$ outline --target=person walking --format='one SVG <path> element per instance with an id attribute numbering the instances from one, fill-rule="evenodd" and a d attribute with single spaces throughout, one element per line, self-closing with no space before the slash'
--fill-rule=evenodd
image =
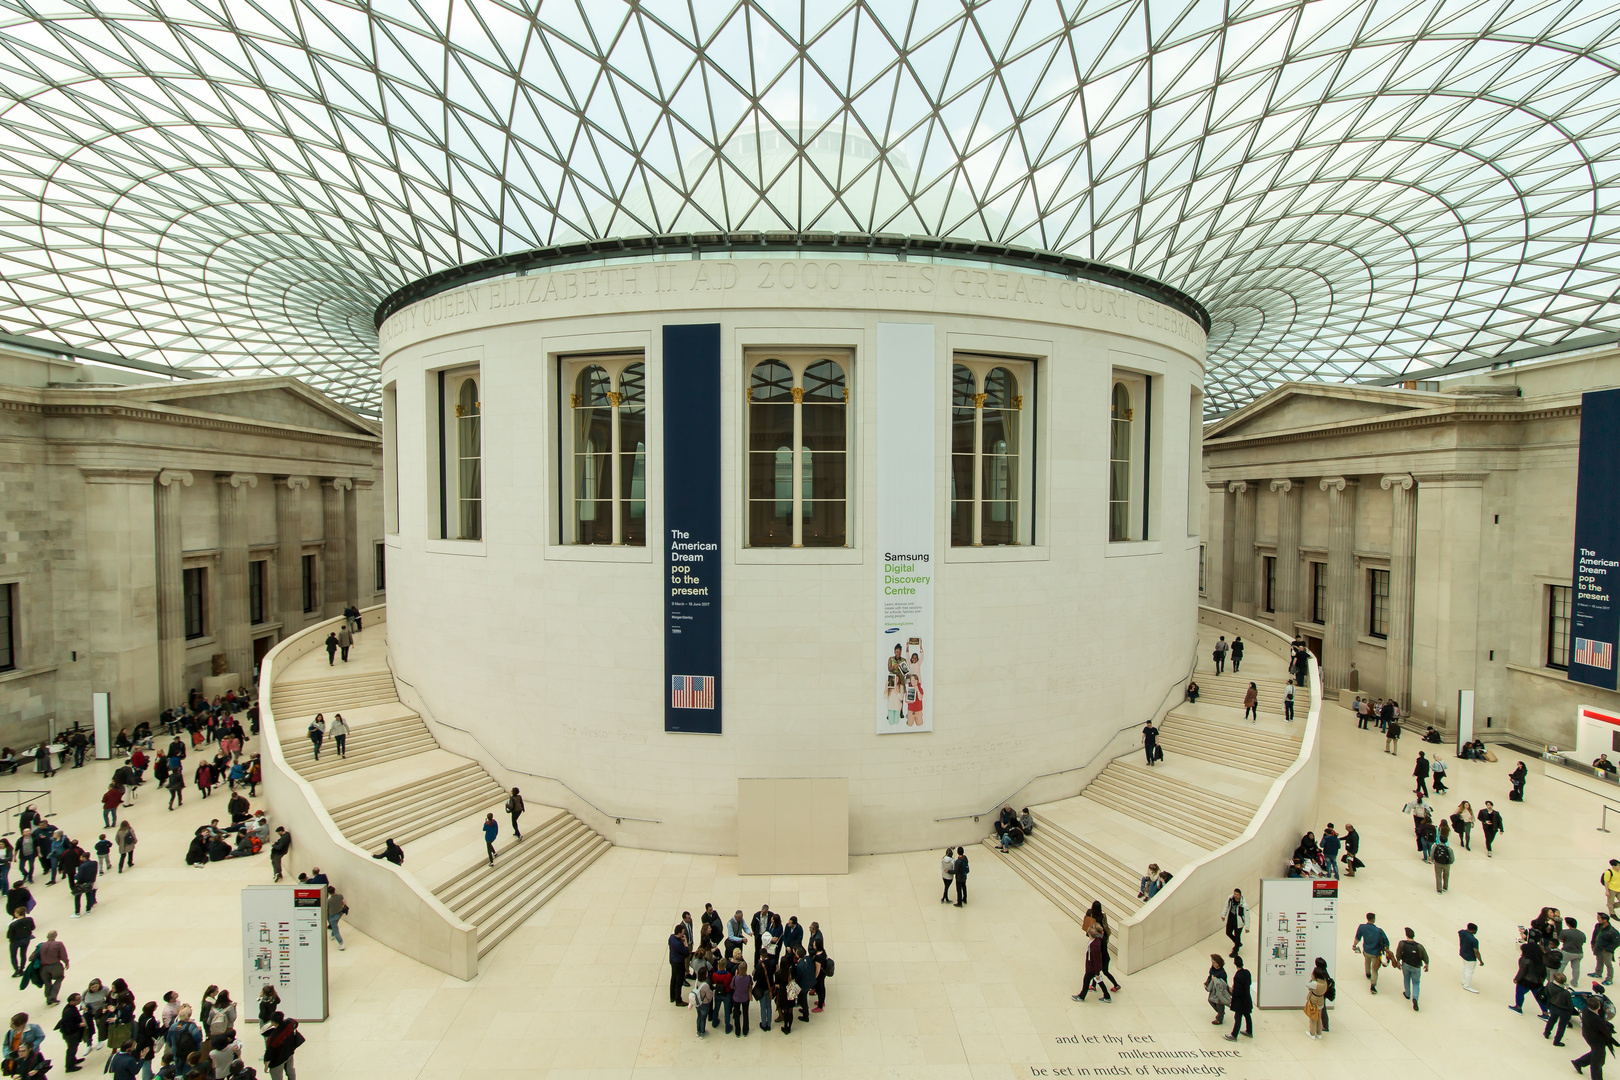
<path id="1" fill-rule="evenodd" d="M 133 870 L 134 864 L 133 854 L 138 840 L 135 832 L 129 822 L 125 820 L 120 823 L 118 828 L 114 835 L 114 845 L 120 854 L 117 866 L 117 873 L 122 874 L 126 865 Z"/>
<path id="2" fill-rule="evenodd" d="M 13 909 L 13 918 L 7 929 L 7 936 L 14 977 L 21 977 L 29 960 L 29 947 L 32 941 L 36 923 L 28 914 L 25 906 L 20 904 Z"/>
<path id="3" fill-rule="evenodd" d="M 117 819 L 117 810 L 122 805 L 124 794 L 123 786 L 113 783 L 101 797 L 101 802 L 103 810 L 103 825 L 109 828 L 115 826 Z"/>
<path id="4" fill-rule="evenodd" d="M 1620 930 L 1613 925 L 1613 919 L 1608 913 L 1599 912 L 1590 940 L 1594 954 L 1594 971 L 1588 974 L 1591 979 L 1602 979 L 1603 985 L 1612 985 L 1614 977 L 1614 955 L 1617 947 L 1620 947 Z"/>
<path id="5" fill-rule="evenodd" d="M 1308 1034 L 1310 1038 L 1320 1040 L 1323 1030 L 1323 1020 L 1326 1014 L 1326 1007 L 1329 982 L 1325 968 L 1317 967 L 1307 984 L 1304 1011 L 1308 1024 Z"/>
<path id="6" fill-rule="evenodd" d="M 1226 657 L 1229 647 L 1223 634 L 1213 648 L 1212 657 L 1216 675 L 1220 676 L 1223 672 Z"/>
<path id="7" fill-rule="evenodd" d="M 1547 976 L 1545 953 L 1536 942 L 1526 941 L 1521 943 L 1520 957 L 1514 981 L 1515 989 L 1515 1003 L 1508 1007 L 1513 1011 L 1522 1013 L 1522 1003 L 1527 993 L 1532 996 L 1542 1011 L 1542 1019 L 1546 1019 L 1545 995 L 1544 986 Z"/>
<path id="8" fill-rule="evenodd" d="M 1564 1046 L 1563 1037 L 1571 1022 L 1577 1018 L 1577 1011 L 1574 1005 L 1569 983 L 1564 973 L 1560 971 L 1548 983 L 1546 992 L 1548 1017 L 1544 1029 L 1543 1037 L 1552 1039 L 1555 1046 Z"/>
<path id="9" fill-rule="evenodd" d="M 346 622 L 337 632 L 337 642 L 340 652 L 342 662 L 349 662 L 349 651 L 353 644 L 353 635 Z"/>
<path id="10" fill-rule="evenodd" d="M 311 722 L 307 729 L 307 736 L 312 746 L 313 759 L 318 762 L 327 727 L 323 714 L 317 714 Z"/>
<path id="11" fill-rule="evenodd" d="M 1284 713 L 1285 721 L 1290 723 L 1294 722 L 1295 696 L 1295 683 L 1291 678 L 1285 685 L 1283 696 Z"/>
<path id="12" fill-rule="evenodd" d="M 1608 868 L 1600 875 L 1600 881 L 1605 890 L 1607 913 L 1610 917 L 1614 916 L 1616 903 L 1620 898 L 1620 860 L 1610 859 Z"/>
<path id="13" fill-rule="evenodd" d="M 336 715 L 327 731 L 334 741 L 336 751 L 340 758 L 346 758 L 346 741 L 349 730 L 349 726 L 340 713 Z"/>
<path id="14" fill-rule="evenodd" d="M 1430 769 L 1432 786 L 1435 793 L 1442 794 L 1447 792 L 1445 781 L 1447 769 L 1445 761 L 1436 754 L 1430 760 Z"/>
<path id="15" fill-rule="evenodd" d="M 283 876 L 283 860 L 290 850 L 293 840 L 291 835 L 283 826 L 277 826 L 275 831 L 276 836 L 270 847 L 270 856 L 273 873 L 273 882 L 279 882 Z"/>
<path id="16" fill-rule="evenodd" d="M 1077 994 L 1071 995 L 1071 1001 L 1084 1002 L 1088 993 L 1095 989 L 1100 990 L 1104 1002 L 1111 1002 L 1111 996 L 1107 985 L 1102 976 L 1102 958 L 1105 948 L 1102 937 L 1098 935 L 1089 937 L 1085 960 L 1083 989 Z"/>
<path id="17" fill-rule="evenodd" d="M 1605 1016 L 1605 998 L 1597 994 L 1588 994 L 1586 1000 L 1586 1006 L 1581 1015 L 1581 1034 L 1589 1049 L 1587 1053 L 1570 1062 L 1578 1074 L 1589 1064 L 1593 1080 L 1602 1080 L 1602 1069 L 1607 1052 L 1614 1047 L 1614 1025 Z"/>
<path id="18" fill-rule="evenodd" d="M 1475 820 L 1474 814 L 1469 801 L 1463 800 L 1450 818 L 1453 831 L 1464 850 L 1471 850 L 1471 833 Z"/>
<path id="19" fill-rule="evenodd" d="M 1251 718 L 1251 723 L 1257 723 L 1257 712 L 1258 692 L 1256 683 L 1250 682 L 1245 692 L 1243 700 L 1244 708 L 1244 718 Z"/>
<path id="20" fill-rule="evenodd" d="M 1479 990 L 1474 987 L 1473 979 L 1476 968 L 1483 964 L 1477 933 L 1478 929 L 1475 923 L 1468 923 L 1465 929 L 1459 931 L 1459 953 L 1462 963 L 1461 984 L 1467 992 L 1478 994 Z"/>
<path id="21" fill-rule="evenodd" d="M 518 820 L 525 811 L 525 804 L 518 788 L 514 786 L 505 805 L 505 810 L 509 814 L 515 840 L 521 840 L 522 836 Z"/>
<path id="22" fill-rule="evenodd" d="M 1245 647 L 1241 636 L 1235 636 L 1230 648 L 1230 652 L 1232 663 L 1232 669 L 1235 674 L 1240 672 L 1240 667 L 1244 652 Z"/>
<path id="23" fill-rule="evenodd" d="M 334 633 L 329 633 L 323 643 L 325 649 L 328 656 L 329 666 L 333 666 L 339 645 L 338 636 Z"/>
<path id="24" fill-rule="evenodd" d="M 1345 832 L 1343 836 L 1345 871 L 1345 877 L 1355 877 L 1357 869 L 1362 865 L 1358 857 L 1360 837 L 1352 823 L 1347 822 Z"/>
<path id="25" fill-rule="evenodd" d="M 685 1008 L 687 1003 L 683 1000 L 686 964 L 691 951 L 685 924 L 677 924 L 668 939 L 669 959 L 671 974 L 669 991 L 671 1004 Z"/>
<path id="26" fill-rule="evenodd" d="M 78 1054 L 79 1047 L 84 1040 L 86 1025 L 85 1019 L 80 1009 L 82 998 L 79 993 L 70 993 L 54 1028 L 61 1034 L 66 1047 L 66 1059 L 65 1072 L 81 1071 L 82 1061 Z"/>
<path id="27" fill-rule="evenodd" d="M 1454 852 L 1443 836 L 1436 839 L 1430 847 L 1428 854 L 1433 866 L 1437 893 L 1443 893 L 1449 890 L 1449 875 L 1454 859 Z"/>
<path id="28" fill-rule="evenodd" d="M 1231 1001 L 1231 993 L 1225 968 L 1225 958 L 1218 954 L 1210 954 L 1211 965 L 1204 984 L 1208 1001 L 1215 1012 L 1215 1019 L 1210 1023 L 1214 1026 L 1224 1025 L 1225 1012 Z"/>
<path id="29" fill-rule="evenodd" d="M 1486 801 L 1477 815 L 1477 819 L 1484 835 L 1488 858 L 1493 856 L 1492 845 L 1495 837 L 1506 830 L 1501 815 L 1494 807 L 1491 801 Z"/>
<path id="30" fill-rule="evenodd" d="M 1391 720 L 1385 728 L 1385 744 L 1384 749 L 1386 753 L 1398 756 L 1398 742 L 1401 735 L 1401 730 L 1397 720 Z"/>
<path id="31" fill-rule="evenodd" d="M 171 762 L 166 785 L 169 792 L 168 810 L 173 811 L 177 805 L 183 806 L 183 799 L 185 783 L 184 771 L 182 767 Z"/>
<path id="32" fill-rule="evenodd" d="M 64 943 L 60 942 L 56 930 L 48 931 L 45 942 L 40 946 L 39 957 L 41 966 L 40 973 L 44 983 L 45 1002 L 48 1007 L 58 1005 L 58 995 L 70 963 L 68 953 Z"/>
<path id="33" fill-rule="evenodd" d="M 1377 995 L 1377 979 L 1383 960 L 1389 949 L 1389 940 L 1383 929 L 1377 926 L 1375 913 L 1367 912 L 1365 922 L 1358 927 L 1355 933 L 1352 949 L 1362 954 L 1364 959 L 1364 977 L 1369 980 L 1371 993 Z"/>
<path id="34" fill-rule="evenodd" d="M 294 1055 L 298 1047 L 303 1044 L 304 1038 L 298 1030 L 298 1022 L 278 1011 L 273 1014 L 273 1024 L 264 1034 L 266 1046 L 264 1060 L 272 1080 L 295 1080 Z"/>
<path id="35" fill-rule="evenodd" d="M 1574 987 L 1581 976 L 1581 967 L 1584 961 L 1584 952 L 1587 939 L 1585 932 L 1579 929 L 1577 920 L 1573 917 L 1566 917 L 1560 935 L 1559 943 L 1562 965 L 1569 968 L 1568 983 Z"/>
<path id="36" fill-rule="evenodd" d="M 1509 775 L 1511 787 L 1509 801 L 1522 802 L 1524 798 L 1525 786 L 1528 774 L 1528 766 L 1521 760 L 1516 767 Z"/>
<path id="37" fill-rule="evenodd" d="M 72 918 L 81 918 L 80 901 L 84 901 L 84 914 L 88 914 L 96 906 L 97 900 L 96 896 L 99 867 L 96 859 L 85 859 L 75 868 L 71 882 L 71 888 L 74 900 L 74 911 Z"/>
<path id="38" fill-rule="evenodd" d="M 496 855 L 495 843 L 499 829 L 493 813 L 489 813 L 482 827 L 483 836 L 485 840 L 489 866 L 494 867 Z"/>
<path id="39" fill-rule="evenodd" d="M 328 928 L 340 951 L 344 951 L 346 947 L 339 930 L 339 923 L 343 915 L 347 913 L 347 908 L 342 894 L 338 892 L 334 886 L 328 885 L 326 889 L 326 919 Z"/>
<path id="40" fill-rule="evenodd" d="M 954 874 L 956 897 L 955 906 L 960 907 L 965 905 L 967 901 L 967 877 L 969 873 L 969 863 L 964 847 L 958 845 L 953 870 Z"/>
<path id="41" fill-rule="evenodd" d="M 948 848 L 940 861 L 940 869 L 942 880 L 942 894 L 940 900 L 941 904 L 950 902 L 950 895 L 955 873 L 955 861 L 954 848 Z"/>
<path id="42" fill-rule="evenodd" d="M 1243 1033 L 1252 1040 L 1253 1034 L 1252 1013 L 1253 1009 L 1252 994 L 1252 978 L 1250 973 L 1244 966 L 1241 956 L 1234 956 L 1234 973 L 1230 982 L 1231 998 L 1230 1006 L 1234 1019 L 1234 1025 L 1232 1031 L 1223 1035 L 1224 1040 L 1236 1042 L 1240 1026 L 1245 1029 Z"/>
<path id="43" fill-rule="evenodd" d="M 1143 727 L 1142 735 L 1147 767 L 1152 767 L 1155 763 L 1157 751 L 1157 740 L 1159 732 L 1150 719 Z"/>
<path id="44" fill-rule="evenodd" d="M 1418 1000 L 1422 973 L 1428 970 L 1429 958 L 1423 946 L 1415 940 L 1415 932 L 1408 926 L 1404 931 L 1405 939 L 1396 947 L 1396 959 L 1402 965 L 1403 983 L 1403 996 L 1411 1000 L 1414 1011 L 1419 1011 L 1419 1004 Z"/>
<path id="45" fill-rule="evenodd" d="M 402 866 L 405 860 L 403 849 L 390 837 L 385 839 L 384 850 L 372 856 L 373 859 L 387 861 L 397 866 Z"/>
<path id="46" fill-rule="evenodd" d="M 1237 957 L 1240 953 L 1242 932 L 1249 926 L 1249 913 L 1240 889 L 1234 889 L 1232 895 L 1225 903 L 1221 917 L 1224 925 L 1224 932 L 1234 946 L 1229 956 Z"/>
<path id="47" fill-rule="evenodd" d="M 1425 753 L 1419 750 L 1413 774 L 1416 780 L 1416 794 L 1421 799 L 1426 798 L 1428 794 L 1427 780 L 1430 774 L 1430 765 Z"/>

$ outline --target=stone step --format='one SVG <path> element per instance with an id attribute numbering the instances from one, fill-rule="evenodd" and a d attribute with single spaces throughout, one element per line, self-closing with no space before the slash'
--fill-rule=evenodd
<path id="1" fill-rule="evenodd" d="M 1209 850 L 1223 846 L 1247 828 L 1247 821 L 1238 827 L 1224 817 L 1213 817 L 1207 811 L 1207 805 L 1190 806 L 1162 792 L 1136 782 L 1128 775 L 1111 765 L 1083 791 L 1085 797 L 1170 834 Z"/>

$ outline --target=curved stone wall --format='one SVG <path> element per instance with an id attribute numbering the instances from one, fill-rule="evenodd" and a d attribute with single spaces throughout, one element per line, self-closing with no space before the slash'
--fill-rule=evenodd
<path id="1" fill-rule="evenodd" d="M 617 822 L 602 829 L 616 844 L 715 853 L 736 851 L 738 778 L 849 777 L 851 852 L 905 850 L 979 837 L 970 816 L 1036 776 L 1084 762 L 1133 715 L 1146 719 L 1183 672 L 1195 639 L 1199 549 L 1197 443 L 1204 335 L 1189 318 L 1148 298 L 1083 281 L 952 264 L 767 258 L 619 264 L 510 278 L 427 298 L 383 324 L 391 664 L 433 715 L 474 732 L 507 769 L 558 777 Z M 664 406 L 693 388 L 665 378 L 665 326 L 715 326 L 718 348 L 718 396 L 718 543 L 722 734 L 666 733 L 668 537 L 689 490 L 683 441 L 665 449 Z M 754 545 L 749 523 L 797 490 L 810 465 L 749 503 L 750 387 L 762 355 L 836 354 L 845 376 L 844 544 L 830 544 L 806 479 L 803 531 Z M 580 357 L 644 362 L 644 512 L 621 503 L 620 545 L 581 543 L 576 498 L 584 474 L 573 456 Z M 921 661 L 928 722 L 885 730 L 884 583 L 897 506 L 933 506 L 906 519 L 911 551 L 928 547 L 933 639 Z M 971 358 L 984 410 L 1016 397 L 1019 468 L 994 474 L 985 437 L 977 469 L 957 472 L 959 499 L 980 471 L 982 537 L 952 523 L 953 369 Z M 1110 542 L 1110 412 L 1118 379 L 1129 383 L 1132 480 L 1114 526 L 1132 538 Z M 476 377 L 480 461 L 476 540 L 455 538 L 468 524 L 456 402 L 460 378 Z M 994 486 L 1017 491 L 1016 526 L 997 524 L 988 505 Z M 1016 394 L 999 398 L 987 372 L 1001 362 L 1017 373 Z M 545 799 L 591 814 L 560 786 Z"/>

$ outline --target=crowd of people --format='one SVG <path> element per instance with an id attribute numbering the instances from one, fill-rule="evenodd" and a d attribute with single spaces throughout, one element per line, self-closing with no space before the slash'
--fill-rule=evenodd
<path id="1" fill-rule="evenodd" d="M 806 931 L 795 915 L 784 919 L 765 904 L 749 918 L 739 909 L 725 921 L 708 903 L 696 923 L 689 912 L 684 911 L 669 938 L 670 1000 L 675 1007 L 693 1007 L 698 1038 L 706 1037 L 708 1027 L 719 1027 L 738 1038 L 749 1036 L 751 1016 L 757 1002 L 758 1030 L 769 1031 L 774 1021 L 783 1034 L 790 1034 L 795 1020 L 808 1024 L 811 1014 L 823 1012 L 827 998 L 827 979 L 833 977 L 836 965 L 827 952 L 819 923 L 812 921 Z M 751 963 L 744 956 L 751 943 L 753 958 Z"/>

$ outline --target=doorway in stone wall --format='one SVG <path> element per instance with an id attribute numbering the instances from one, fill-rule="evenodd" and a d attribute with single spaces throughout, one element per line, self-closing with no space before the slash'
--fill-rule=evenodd
<path id="1" fill-rule="evenodd" d="M 254 685 L 257 686 L 262 661 L 264 657 L 274 646 L 276 642 L 274 632 L 253 639 L 253 648 L 252 675 Z"/>

